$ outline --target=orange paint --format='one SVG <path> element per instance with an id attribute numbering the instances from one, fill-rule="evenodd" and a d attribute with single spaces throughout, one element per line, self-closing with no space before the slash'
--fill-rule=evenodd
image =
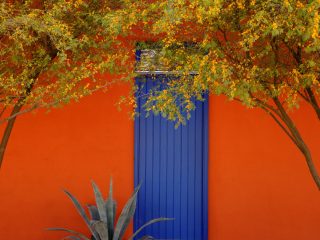
<path id="1" fill-rule="evenodd" d="M 210 240 L 288 240 L 300 240 L 304 239 L 313 240 L 320 239 L 320 194 L 308 171 L 305 161 L 302 155 L 291 141 L 281 130 L 271 118 L 261 110 L 257 109 L 249 110 L 235 102 L 229 102 L 223 97 L 211 97 L 210 102 L 209 159 L 209 232 Z M 319 171 L 320 171 L 320 125 L 311 107 L 304 105 L 292 115 L 310 147 Z"/>
<path id="2" fill-rule="evenodd" d="M 35 114 L 26 114 L 18 118 L 10 140 L 2 168 L 0 172 L 0 217 L 0 239 L 17 239 L 36 240 L 44 239 L 48 240 L 59 239 L 67 234 L 54 232 L 47 232 L 44 228 L 53 227 L 65 227 L 87 233 L 86 227 L 71 202 L 61 190 L 66 188 L 72 193 L 84 204 L 94 201 L 90 180 L 94 180 L 100 187 L 103 193 L 107 194 L 110 176 L 113 178 L 114 188 L 114 196 L 118 203 L 118 210 L 122 207 L 133 191 L 133 121 L 129 119 L 127 111 L 118 111 L 114 104 L 119 100 L 120 95 L 124 94 L 124 86 L 115 86 L 106 93 L 98 93 L 84 99 L 79 103 L 69 105 L 61 109 L 57 109 L 48 114 L 41 111 Z"/>
<path id="3" fill-rule="evenodd" d="M 1 172 L 0 185 L 1 202 L 0 209 L 1 218 L 0 225 L 1 239 L 26 239 L 41 240 L 60 239 L 64 234 L 43 231 L 46 227 L 63 226 L 87 233 L 85 226 L 71 203 L 63 193 L 62 188 L 68 189 L 84 203 L 94 201 L 89 180 L 94 179 L 106 194 L 110 176 L 114 179 L 115 197 L 121 207 L 132 192 L 133 186 L 133 121 L 129 119 L 126 111 L 118 112 L 115 106 L 123 86 L 117 86 L 105 94 L 99 93 L 85 99 L 80 104 L 73 104 L 46 114 L 42 112 L 21 116 L 15 127 Z M 320 196 L 310 176 L 303 158 L 296 148 L 269 117 L 259 110 L 248 110 L 236 103 L 227 102 L 224 97 L 210 97 L 210 108 L 209 211 L 209 240 L 249 240 L 318 239 L 320 235 Z M 320 127 L 308 106 L 303 106 L 294 116 L 313 151 L 314 157 L 319 167 L 320 152 L 318 135 L 313 133 L 320 131 Z"/>
<path id="4" fill-rule="evenodd" d="M 83 204 L 94 201 L 90 181 L 94 179 L 106 195 L 110 177 L 113 176 L 115 196 L 121 208 L 133 191 L 133 122 L 129 117 L 126 110 L 118 112 L 115 105 L 126 86 L 117 85 L 106 93 L 98 93 L 84 99 L 80 103 L 72 104 L 61 109 L 57 109 L 48 114 L 41 111 L 35 114 L 27 114 L 19 117 L 12 134 L 0 174 L 0 239 L 52 240 L 60 238 L 66 234 L 44 231 L 49 227 L 66 227 L 88 233 L 84 224 L 71 203 L 61 190 L 64 188 L 75 194 Z M 209 240 L 287 240 L 317 240 L 320 236 L 320 194 L 312 180 L 303 157 L 272 119 L 260 110 L 249 110 L 237 103 L 228 101 L 223 97 L 210 97 L 209 132 Z M 309 106 L 303 106 L 293 116 L 310 146 L 320 171 L 319 124 Z"/>

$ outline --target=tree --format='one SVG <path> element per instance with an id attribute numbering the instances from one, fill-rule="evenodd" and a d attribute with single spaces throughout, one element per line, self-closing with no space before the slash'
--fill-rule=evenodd
<path id="1" fill-rule="evenodd" d="M 203 93 L 208 92 L 212 94 L 223 94 L 251 108 L 255 107 L 260 108 L 272 117 L 305 157 L 310 172 L 316 185 L 320 190 L 320 179 L 314 164 L 311 153 L 306 143 L 288 112 L 297 108 L 301 99 L 310 105 L 315 112 L 315 116 L 320 120 L 319 96 L 320 88 L 320 56 L 319 15 L 320 1 L 272 0 L 241 0 L 237 1 L 225 0 L 200 0 L 194 1 L 186 0 L 166 1 L 162 0 L 149 3 L 140 1 L 132 11 L 139 12 L 137 20 L 144 23 L 142 27 L 147 32 L 161 37 L 156 46 L 159 53 L 157 58 L 163 68 L 172 71 L 164 91 L 154 89 L 149 92 L 146 108 L 150 111 L 163 114 L 169 118 L 179 123 L 185 121 L 185 117 L 194 109 L 193 98 L 202 100 Z"/>
<path id="2" fill-rule="evenodd" d="M 125 16 L 126 12 L 121 1 L 84 1 L 80 0 L 70 1 L 59 0 L 37 1 L 3 1 L 0 5 L 0 103 L 1 110 L 0 119 L 1 123 L 7 123 L 0 146 L 0 167 L 2 162 L 4 154 L 16 117 L 21 114 L 42 107 L 48 108 L 78 100 L 84 96 L 101 89 L 108 87 L 112 82 L 100 75 L 106 72 L 119 74 L 125 71 L 127 65 L 126 62 L 130 54 L 121 47 L 121 42 L 118 37 L 127 29 L 123 28 L 128 20 Z"/>
<path id="3" fill-rule="evenodd" d="M 154 87 L 146 96 L 141 96 L 136 92 L 137 97 L 147 97 L 146 110 L 159 113 L 178 124 L 184 123 L 194 108 L 193 99 L 203 100 L 203 93 L 221 94 L 238 101 L 251 108 L 258 107 L 270 115 L 302 153 L 317 187 L 320 189 L 320 179 L 314 164 L 310 150 L 288 112 L 297 108 L 301 100 L 309 104 L 315 112 L 316 116 L 320 121 L 319 93 L 320 89 L 320 74 L 319 1 L 275 0 L 175 0 L 139 1 L 132 0 L 86 1 L 81 0 L 33 1 L 29 0 L 10 4 L 2 3 L 0 29 L 1 44 L 0 55 L 0 100 L 3 108 L 13 107 L 0 148 L 0 162 L 15 119 L 19 113 L 38 107 L 48 107 L 80 98 L 109 83 L 94 79 L 97 73 L 125 69 L 126 75 L 133 70 L 126 61 L 130 55 L 126 48 L 116 47 L 119 43 L 117 36 L 124 36 L 131 33 L 134 26 L 158 41 L 151 44 L 160 53 L 154 58 L 146 58 L 148 68 L 156 69 L 161 62 L 161 68 L 170 73 L 165 81 L 165 88 Z M 134 96 L 130 95 L 127 100 L 136 107 Z M 139 44 L 138 48 L 150 47 L 150 43 Z M 144 59 L 137 68 L 143 69 Z M 31 106 L 24 110 L 20 110 L 23 105 Z"/>

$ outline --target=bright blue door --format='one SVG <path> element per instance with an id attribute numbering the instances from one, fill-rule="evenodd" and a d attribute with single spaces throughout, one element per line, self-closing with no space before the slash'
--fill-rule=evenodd
<path id="1" fill-rule="evenodd" d="M 175 218 L 173 221 L 158 223 L 148 227 L 138 236 L 150 235 L 158 239 L 207 240 L 207 199 L 208 143 L 208 102 L 196 102 L 196 109 L 193 113 L 191 118 L 186 125 L 175 128 L 173 123 L 159 116 L 150 115 L 149 117 L 145 117 L 145 112 L 142 108 L 146 100 L 142 98 L 138 98 L 138 110 L 142 115 L 135 119 L 135 185 L 142 184 L 138 197 L 137 210 L 134 219 L 134 229 L 136 230 L 150 219 L 161 217 Z M 146 82 L 136 81 L 142 92 L 146 92 L 155 85 L 155 80 L 150 77 L 146 77 Z"/>

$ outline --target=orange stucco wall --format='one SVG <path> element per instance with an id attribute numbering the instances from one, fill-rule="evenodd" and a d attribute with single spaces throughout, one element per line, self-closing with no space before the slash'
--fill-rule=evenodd
<path id="1" fill-rule="evenodd" d="M 69 105 L 61 109 L 57 109 L 48 114 L 39 111 L 35 114 L 28 114 L 19 117 L 10 140 L 3 166 L 0 172 L 0 239 L 54 240 L 59 239 L 63 234 L 43 231 L 46 227 L 62 226 L 86 232 L 85 227 L 71 203 L 63 193 L 62 188 L 69 189 L 82 203 L 93 202 L 90 180 L 94 179 L 106 194 L 109 178 L 113 176 L 115 197 L 121 207 L 132 192 L 133 186 L 133 123 L 125 110 L 119 112 L 114 105 L 122 93 L 123 86 L 116 86 L 106 93 L 99 93 L 84 99 L 79 103 Z M 223 97 L 210 97 L 210 116 L 209 202 L 209 240 L 283 240 L 320 239 L 320 195 L 310 177 L 303 158 L 295 147 L 270 118 L 258 110 L 247 110 L 239 104 L 229 102 Z M 313 152 L 320 170 L 320 155 L 319 140 L 320 126 L 307 106 L 302 108 L 295 117 Z"/>
<path id="2" fill-rule="evenodd" d="M 122 207 L 133 191 L 133 123 L 126 111 L 119 112 L 115 105 L 123 91 L 121 86 L 115 86 L 107 93 L 99 93 L 84 99 L 79 103 L 69 105 L 61 109 L 57 109 L 48 114 L 41 111 L 35 114 L 28 114 L 18 117 L 0 174 L 0 239 L 42 240 L 61 239 L 65 234 L 44 231 L 49 227 L 65 227 L 78 230 L 86 233 L 86 227 L 70 201 L 61 189 L 67 189 L 77 197 L 84 204 L 94 201 L 90 180 L 94 180 L 106 195 L 109 184 L 109 178 L 113 177 L 114 187 L 114 196 L 118 201 L 118 205 Z"/>
<path id="3" fill-rule="evenodd" d="M 294 145 L 270 117 L 260 110 L 249 110 L 237 103 L 230 103 L 222 97 L 215 97 L 210 100 L 210 136 L 209 203 L 209 233 L 210 239 L 217 240 L 304 240 L 315 240 L 320 239 L 320 194 L 312 180 L 303 157 Z M 303 106 L 293 116 L 301 130 L 312 151 L 319 170 L 320 170 L 320 125 L 309 106 Z"/>

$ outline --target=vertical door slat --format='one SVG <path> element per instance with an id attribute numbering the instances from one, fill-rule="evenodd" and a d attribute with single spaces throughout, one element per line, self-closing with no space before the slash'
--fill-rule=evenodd
<path id="1" fill-rule="evenodd" d="M 146 98 L 139 98 L 137 102 L 140 117 L 135 119 L 135 184 L 142 183 L 141 189 L 138 195 L 137 211 L 134 217 L 134 229 L 136 230 L 147 221 L 154 218 L 163 217 L 170 217 L 175 219 L 172 221 L 158 223 L 148 227 L 140 234 L 137 239 L 145 235 L 151 235 L 157 239 L 207 240 L 207 199 L 208 195 L 207 191 L 208 149 L 208 112 L 208 102 L 195 102 L 196 108 L 186 125 L 175 128 L 175 123 L 167 120 L 161 116 L 156 116 L 151 113 L 147 118 L 146 113 L 143 108 Z M 144 82 L 137 81 L 137 85 L 144 94 L 158 83 L 149 76 Z"/>

